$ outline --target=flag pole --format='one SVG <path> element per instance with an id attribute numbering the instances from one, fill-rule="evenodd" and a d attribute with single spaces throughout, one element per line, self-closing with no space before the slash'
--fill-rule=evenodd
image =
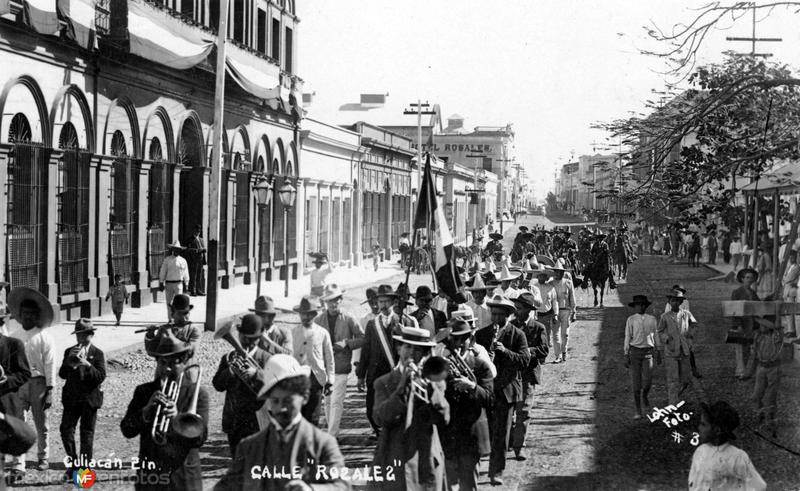
<path id="1" fill-rule="evenodd" d="M 208 268 L 205 329 L 214 331 L 216 327 L 218 292 L 218 282 L 219 252 L 218 247 L 220 203 L 220 194 L 222 158 L 221 152 L 222 148 L 224 109 L 224 95 L 226 68 L 226 57 L 225 52 L 227 32 L 228 10 L 229 0 L 218 0 L 220 4 L 220 15 L 217 36 L 216 71 L 216 81 L 214 105 L 213 136 L 211 161 L 210 166 L 208 256 L 209 254 Z"/>
<path id="2" fill-rule="evenodd" d="M 418 235 L 418 231 L 415 227 L 414 234 L 412 239 L 411 252 L 411 259 L 412 260 L 408 261 L 405 280 L 405 284 L 407 287 L 409 279 L 411 267 L 414 259 L 414 252 L 416 247 Z"/>

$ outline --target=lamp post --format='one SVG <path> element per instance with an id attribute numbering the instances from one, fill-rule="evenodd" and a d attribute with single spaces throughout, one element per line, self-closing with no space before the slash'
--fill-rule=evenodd
<path id="1" fill-rule="evenodd" d="M 263 226 L 263 215 L 265 207 L 272 201 L 273 193 L 273 187 L 266 176 L 261 176 L 255 184 L 253 188 L 259 212 L 259 240 L 258 247 L 257 270 L 257 287 L 256 298 L 260 297 L 261 288 L 262 254 L 263 244 L 263 232 L 260 227 Z"/>
<path id="2" fill-rule="evenodd" d="M 284 211 L 284 260 L 286 268 L 285 285 L 285 297 L 288 297 L 289 293 L 289 282 L 290 272 L 288 238 L 288 218 L 289 210 L 294 206 L 297 192 L 296 188 L 287 180 L 278 191 L 279 195 Z"/>

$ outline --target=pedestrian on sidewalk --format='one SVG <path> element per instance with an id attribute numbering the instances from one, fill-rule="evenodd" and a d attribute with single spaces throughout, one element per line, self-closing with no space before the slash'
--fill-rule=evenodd
<path id="1" fill-rule="evenodd" d="M 800 267 L 797 263 L 797 250 L 790 250 L 788 262 L 782 281 L 783 287 L 783 298 L 784 302 L 792 304 L 797 301 L 798 287 L 798 279 L 800 279 Z M 788 336 L 793 337 L 796 335 L 796 315 L 783 316 L 782 323 L 785 327 Z"/>
<path id="2" fill-rule="evenodd" d="M 749 380 L 754 374 L 756 379 L 752 399 L 757 407 L 759 423 L 765 419 L 773 437 L 777 437 L 775 421 L 775 415 L 777 411 L 777 399 L 780 388 L 780 376 L 781 354 L 783 346 L 783 335 L 772 320 L 768 318 L 757 320 L 759 327 L 756 332 L 751 350 L 753 359 L 744 378 Z"/>
<path id="3" fill-rule="evenodd" d="M 203 268 L 206 264 L 206 248 L 201 234 L 202 228 L 200 224 L 196 224 L 193 228 L 192 235 L 186 239 L 187 246 L 186 250 L 188 258 L 189 272 L 190 279 L 188 285 L 189 295 L 194 296 L 205 296 L 205 281 Z"/>
<path id="4" fill-rule="evenodd" d="M 159 273 L 159 280 L 161 284 L 161 289 L 165 294 L 168 322 L 172 317 L 171 305 L 175 296 L 183 293 L 185 284 L 190 280 L 188 264 L 184 258 L 180 256 L 180 252 L 185 248 L 180 245 L 180 241 L 176 239 L 169 247 L 170 255 L 166 256 L 162 262 Z"/>
<path id="5" fill-rule="evenodd" d="M 105 298 L 106 301 L 111 300 L 112 312 L 114 313 L 116 320 L 116 326 L 120 326 L 120 322 L 123 312 L 124 306 L 128 301 L 130 296 L 125 286 L 122 282 L 122 278 L 120 274 L 114 274 L 114 284 L 109 289 Z"/>
<path id="6" fill-rule="evenodd" d="M 662 364 L 660 338 L 657 332 L 658 322 L 654 316 L 646 313 L 647 308 L 652 304 L 646 295 L 634 295 L 628 306 L 638 311 L 627 318 L 625 329 L 624 346 L 625 366 L 630 370 L 632 387 L 636 411 L 632 419 L 640 419 L 644 416 L 642 410 L 650 407 L 648 396 L 651 386 L 654 355 L 658 365 Z"/>
<path id="7" fill-rule="evenodd" d="M 670 311 L 661 315 L 657 329 L 658 333 L 661 337 L 660 344 L 664 350 L 667 380 L 669 405 L 680 402 L 679 396 L 692 384 L 696 399 L 703 401 L 705 396 L 700 386 L 691 375 L 690 369 L 689 356 L 691 348 L 691 340 L 697 323 L 691 322 L 689 313 L 680 311 L 680 305 L 686 297 L 684 292 L 673 290 L 666 295 L 670 305 Z"/>
<path id="8" fill-rule="evenodd" d="M 322 252 L 315 253 L 311 253 L 310 256 L 314 257 L 314 263 L 315 269 L 310 272 L 310 296 L 318 298 L 322 296 L 324 289 L 327 284 L 327 277 L 333 272 L 333 268 L 329 261 L 326 253 Z"/>
<path id="9" fill-rule="evenodd" d="M 332 382 L 332 393 L 325 399 L 325 411 L 329 434 L 337 438 L 343 412 L 348 378 L 353 369 L 352 361 L 353 351 L 362 348 L 364 341 L 364 333 L 359 324 L 354 317 L 340 310 L 344 291 L 336 284 L 328 284 L 321 299 L 327 308 L 315 318 L 314 322 L 329 332 L 332 345 L 334 362 L 334 374 Z"/>
<path id="10" fill-rule="evenodd" d="M 735 372 L 735 377 L 741 381 L 744 377 L 749 358 L 749 348 L 745 346 L 744 342 L 749 343 L 749 339 L 753 338 L 754 326 L 754 316 L 742 316 L 740 317 L 733 317 L 731 321 L 731 329 L 736 332 L 737 336 L 742 342 L 734 343 L 736 365 Z M 757 293 L 753 290 L 753 284 L 758 280 L 758 272 L 751 268 L 745 268 L 736 273 L 737 282 L 743 284 L 731 293 L 731 301 L 759 301 L 760 299 Z"/>
<path id="11" fill-rule="evenodd" d="M 311 370 L 311 384 L 308 400 L 302 410 L 303 417 L 319 428 L 319 411 L 322 398 L 330 396 L 334 375 L 334 366 L 333 351 L 330 336 L 327 330 L 318 325 L 315 320 L 318 314 L 317 299 L 310 296 L 304 296 L 301 300 L 299 305 L 294 307 L 300 318 L 301 324 L 293 329 L 294 356 L 302 366 L 308 366 Z"/>
<path id="12" fill-rule="evenodd" d="M 718 401 L 712 405 L 702 404 L 701 420 L 698 429 L 700 444 L 693 455 L 688 482 L 690 491 L 727 490 L 765 491 L 767 485 L 755 468 L 746 452 L 734 446 L 730 442 L 736 439 L 734 431 L 739 425 L 739 414 L 726 402 Z"/>
<path id="13" fill-rule="evenodd" d="M 52 406 L 52 394 L 56 376 L 55 355 L 55 342 L 47 329 L 52 324 L 54 313 L 49 300 L 38 291 L 25 287 L 17 287 L 12 289 L 8 297 L 8 305 L 13 317 L 21 324 L 8 335 L 21 340 L 25 348 L 25 353 L 31 369 L 31 378 L 13 394 L 13 415 L 23 420 L 25 411 L 30 410 L 38 437 L 38 470 L 45 471 L 49 469 L 49 420 L 47 412 Z M 26 458 L 24 454 L 14 458 L 14 468 L 24 476 Z"/>
<path id="14" fill-rule="evenodd" d="M 78 342 L 76 346 L 68 348 L 64 351 L 63 361 L 58 373 L 59 377 L 66 381 L 62 391 L 63 412 L 60 427 L 60 432 L 65 452 L 70 461 L 65 474 L 71 479 L 73 471 L 80 467 L 88 467 L 93 455 L 93 442 L 97 412 L 103 403 L 103 394 L 100 386 L 106 377 L 105 357 L 103 351 L 91 344 L 95 329 L 90 319 L 80 318 L 75 323 L 74 333 Z M 75 429 L 80 420 L 80 455 L 77 451 L 74 438 Z"/>
<path id="15" fill-rule="evenodd" d="M 742 262 L 743 246 L 741 240 L 740 234 L 735 234 L 733 237 L 729 247 L 729 252 L 733 262 L 733 271 L 736 272 L 739 266 Z"/>
<path id="16" fill-rule="evenodd" d="M 293 344 L 292 333 L 288 327 L 274 324 L 275 319 L 277 312 L 274 307 L 274 302 L 271 297 L 262 295 L 255 300 L 254 308 L 248 310 L 254 313 L 261 319 L 264 331 L 259 341 L 260 348 L 270 354 L 293 354 Z"/>

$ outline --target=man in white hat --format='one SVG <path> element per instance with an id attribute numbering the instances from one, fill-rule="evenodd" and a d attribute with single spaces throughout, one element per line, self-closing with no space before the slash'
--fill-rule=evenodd
<path id="1" fill-rule="evenodd" d="M 308 366 L 302 366 L 290 355 L 278 354 L 270 357 L 263 371 L 264 384 L 259 394 L 269 413 L 269 425 L 257 433 L 242 440 L 227 472 L 213 489 L 220 491 L 233 491 L 263 489 L 275 490 L 330 489 L 349 489 L 349 484 L 331 470 L 342 472 L 346 463 L 335 438 L 316 427 L 303 417 L 303 408 L 308 402 L 310 390 L 310 370 Z M 293 476 L 273 475 L 275 471 Z M 318 472 L 323 468 L 327 472 Z"/>
<path id="2" fill-rule="evenodd" d="M 159 274 L 159 279 L 161 287 L 165 294 L 168 322 L 172 317 L 171 303 L 175 295 L 182 294 L 184 290 L 184 284 L 188 284 L 190 280 L 189 269 L 188 264 L 184 258 L 180 256 L 180 252 L 184 249 L 180 244 L 179 240 L 176 239 L 169 247 L 170 255 L 166 256 L 162 262 Z"/>
<path id="3" fill-rule="evenodd" d="M 522 292 L 510 285 L 515 280 L 521 275 L 517 272 L 511 272 L 507 265 L 503 264 L 500 275 L 496 278 L 501 284 L 493 291 L 493 296 L 498 295 L 503 296 L 509 299 L 514 299 Z"/>
<path id="4" fill-rule="evenodd" d="M 55 353 L 55 341 L 46 329 L 51 325 L 55 314 L 47 298 L 37 291 L 29 288 L 18 287 L 11 290 L 8 301 L 12 316 L 21 324 L 8 335 L 22 341 L 31 371 L 31 377 L 14 395 L 15 414 L 22 419 L 24 411 L 31 410 L 38 437 L 38 470 L 49 470 L 49 425 L 47 412 L 52 405 L 52 392 L 56 378 Z M 24 475 L 25 463 L 25 455 L 14 458 L 14 467 Z"/>
<path id="5" fill-rule="evenodd" d="M 491 324 L 491 311 L 485 301 L 489 288 L 485 285 L 480 273 L 476 273 L 473 281 L 472 286 L 466 288 L 472 295 L 472 300 L 466 304 L 472 311 L 475 318 L 475 325 L 477 329 L 481 329 Z"/>
<path id="6" fill-rule="evenodd" d="M 343 412 L 348 377 L 353 368 L 352 363 L 353 351 L 362 348 L 364 341 L 364 333 L 356 318 L 340 310 L 344 291 L 336 284 L 330 284 L 325 287 L 321 300 L 325 305 L 326 309 L 315 318 L 314 322 L 329 332 L 333 351 L 335 373 L 333 379 L 332 393 L 325 402 L 326 419 L 328 423 L 328 432 L 335 437 L 338 436 L 341 419 Z"/>
<path id="7" fill-rule="evenodd" d="M 303 409 L 303 416 L 312 423 L 318 426 L 319 410 L 322 395 L 329 396 L 334 376 L 334 356 L 329 332 L 314 322 L 318 314 L 317 298 L 305 295 L 301 300 L 300 304 L 292 309 L 300 315 L 301 324 L 293 329 L 294 355 L 301 365 L 309 366 L 312 374 L 309 399 Z"/>
<path id="8" fill-rule="evenodd" d="M 396 466 L 397 480 L 373 484 L 374 489 L 404 491 L 408 489 L 445 489 L 445 459 L 437 427 L 447 425 L 450 420 L 450 407 L 445 397 L 447 361 L 438 357 L 428 358 L 435 343 L 428 329 L 403 326 L 400 335 L 392 336 L 399 344 L 398 353 L 399 361 L 392 371 L 375 380 L 375 401 L 373 416 L 381 431 L 375 454 L 374 466 Z M 423 359 L 435 361 L 429 363 Z"/>
<path id="9" fill-rule="evenodd" d="M 523 399 L 521 371 L 528 366 L 530 355 L 525 334 L 519 329 L 507 321 L 508 317 L 515 312 L 515 305 L 508 299 L 499 295 L 493 297 L 488 303 L 492 310 L 492 325 L 477 332 L 475 336 L 477 342 L 486 348 L 493 360 L 497 370 L 497 376 L 494 381 L 495 404 L 489 415 L 490 425 L 492 429 L 492 448 L 488 474 L 492 485 L 502 485 L 502 474 L 505 468 L 506 454 L 509 442 L 509 431 L 511 426 L 514 406 Z"/>

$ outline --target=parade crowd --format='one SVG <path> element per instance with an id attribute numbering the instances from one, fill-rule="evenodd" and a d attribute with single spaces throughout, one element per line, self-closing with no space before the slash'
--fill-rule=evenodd
<path id="1" fill-rule="evenodd" d="M 332 270 L 325 254 L 315 253 L 310 292 L 293 309 L 299 320 L 291 327 L 274 323 L 278 312 L 271 297 L 258 296 L 249 315 L 219 328 L 214 336 L 231 344 L 217 367 L 200 367 L 193 358 L 203 331 L 190 321 L 191 297 L 181 292 L 188 271 L 177 241 L 162 268 L 162 281 L 167 288 L 169 323 L 144 329 L 144 348 L 153 360 L 153 380 L 134 388 L 119 430 L 125 438 L 139 438 L 139 460 L 152 463 L 137 470 L 136 489 L 203 489 L 199 450 L 208 438 L 209 391 L 202 377 L 203 369 L 212 369 L 211 388 L 225 394 L 221 425 L 228 439 L 230 466 L 214 489 L 347 489 L 351 483 L 340 474 L 318 469 L 346 469 L 338 443 L 348 379 L 354 371 L 358 390 L 367 394 L 364 418 L 370 422 L 376 447 L 369 489 L 477 489 L 481 457 L 488 457 L 488 478 L 491 485 L 502 485 L 507 459 L 526 460 L 525 439 L 536 386 L 542 383 L 545 363 L 566 363 L 570 358 L 570 330 L 578 309 L 576 288 L 595 289 L 614 288 L 646 242 L 623 226 L 603 232 L 582 227 L 574 240 L 569 229 L 532 229 L 522 226 L 509 252 L 503 250 L 502 235 L 493 232 L 484 248 L 478 239 L 458 270 L 463 284 L 455 296 L 421 285 L 412 292 L 407 284 L 370 286 L 363 296 L 371 311 L 359 319 L 342 309 L 343 289 L 327 280 Z M 49 301 L 33 289 L 13 288 L 0 323 L 12 314 L 21 327 L 0 336 L 1 399 L 8 429 L 0 450 L 12 456 L 6 478 L 11 485 L 25 478 L 25 450 L 37 443 L 37 469 L 48 469 L 48 411 L 57 377 L 63 379 L 61 435 L 68 458 L 67 480 L 92 461 L 94 429 L 106 372 L 104 353 L 91 342 L 96 328 L 88 318 L 75 322 L 76 345 L 65 351 L 57 372 L 53 341 L 46 331 L 54 316 Z M 675 284 L 667 294 L 667 310 L 657 318 L 646 312 L 651 303 L 646 295 L 635 295 L 628 304 L 634 311 L 624 326 L 624 357 L 631 379 L 636 420 L 648 409 L 654 363 L 665 364 L 669 403 L 674 405 L 689 387 L 704 401 L 694 347 L 696 320 L 689 309 L 687 289 Z M 736 411 L 724 402 L 702 405 L 701 442 L 690 469 L 690 489 L 731 489 L 717 484 L 748 482 L 748 489 L 763 489 L 762 481 L 745 454 L 729 444 L 739 420 Z M 777 360 L 782 335 L 768 319 L 736 318 L 735 332 L 750 339 L 749 344 L 736 344 L 737 376 L 756 378 L 755 398 L 764 417 L 774 422 L 779 377 Z M 747 267 L 735 273 L 742 286 L 733 292 L 732 299 L 759 300 L 754 286 L 763 272 Z M 35 433 L 22 422 L 26 409 L 32 413 Z M 73 440 L 79 422 L 79 447 Z"/>

